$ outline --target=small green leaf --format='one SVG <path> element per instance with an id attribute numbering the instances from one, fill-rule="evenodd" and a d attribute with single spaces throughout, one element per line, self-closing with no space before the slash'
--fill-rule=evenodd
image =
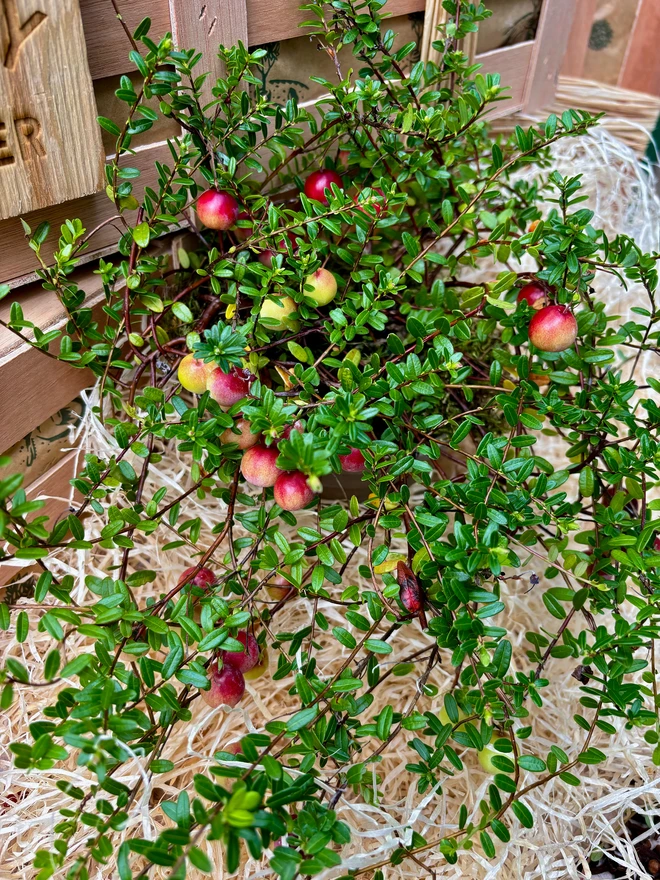
<path id="1" fill-rule="evenodd" d="M 102 116 L 98 116 L 97 121 L 101 127 L 115 137 L 118 137 L 121 133 L 119 126 L 111 120 L 107 118 Z"/>
<path id="2" fill-rule="evenodd" d="M 309 724 L 314 721 L 318 713 L 318 705 L 313 705 L 298 712 L 288 721 L 287 726 L 288 731 L 295 732 L 305 727 Z"/>
<path id="3" fill-rule="evenodd" d="M 207 855 L 202 850 L 195 846 L 190 848 L 188 854 L 188 858 L 191 864 L 197 869 L 203 873 L 209 874 L 213 872 L 214 869 L 213 864 Z"/>
<path id="4" fill-rule="evenodd" d="M 539 757 L 531 755 L 520 755 L 517 762 L 519 766 L 528 771 L 537 773 L 546 771 L 546 763 Z"/>
<path id="5" fill-rule="evenodd" d="M 512 803 L 512 810 L 518 819 L 525 828 L 532 828 L 534 824 L 533 814 L 521 801 L 517 800 Z"/>
<path id="6" fill-rule="evenodd" d="M 586 497 L 590 497 L 593 495 L 594 487 L 594 476 L 592 468 L 588 466 L 585 466 L 580 473 L 579 478 L 579 488 L 582 495 Z"/>
<path id="7" fill-rule="evenodd" d="M 179 320 L 187 324 L 192 323 L 194 319 L 193 315 L 188 306 L 181 302 L 173 303 L 172 311 Z"/>
<path id="8" fill-rule="evenodd" d="M 148 222 L 145 221 L 136 226 L 132 231 L 132 238 L 139 247 L 144 248 L 148 246 L 150 238 L 150 228 Z"/>
<path id="9" fill-rule="evenodd" d="M 22 610 L 18 616 L 16 626 L 16 640 L 21 643 L 26 640 L 29 630 L 29 619 L 26 611 Z"/>
<path id="10" fill-rule="evenodd" d="M 392 646 L 385 642 L 379 639 L 374 639 L 370 638 L 365 641 L 365 648 L 370 651 L 377 654 L 387 654 L 392 653 Z"/>

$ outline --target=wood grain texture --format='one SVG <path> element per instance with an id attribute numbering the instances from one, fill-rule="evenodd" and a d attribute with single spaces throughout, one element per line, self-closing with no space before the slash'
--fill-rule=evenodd
<path id="1" fill-rule="evenodd" d="M 28 518 L 46 515 L 50 520 L 47 527 L 52 529 L 61 516 L 67 515 L 72 504 L 79 503 L 82 499 L 70 484 L 70 480 L 75 476 L 80 458 L 80 450 L 73 450 L 64 456 L 60 462 L 54 466 L 41 477 L 26 488 L 26 494 L 29 500 L 45 500 L 44 507 Z M 5 585 L 20 572 L 29 570 L 40 571 L 30 563 L 16 561 L 15 565 L 8 563 L 0 564 L 0 585 Z M 3 595 L 2 600 L 6 600 Z"/>
<path id="2" fill-rule="evenodd" d="M 0 219 L 22 215 L 30 211 L 83 196 L 99 190 L 103 184 L 103 155 L 78 0 L 0 0 Z"/>
<path id="3" fill-rule="evenodd" d="M 0 361 L 0 373 L 3 378 L 3 390 L 0 396 L 2 400 L 3 419 L 0 425 L 0 448 L 7 449 L 72 400 L 82 389 L 93 385 L 94 377 L 91 373 L 52 359 L 33 348 L 27 346 L 24 351 L 16 352 L 4 361 Z"/>
<path id="4" fill-rule="evenodd" d="M 26 221 L 33 226 L 46 219 L 51 225 L 50 233 L 41 250 L 47 261 L 57 241 L 60 226 L 69 218 L 79 218 L 88 231 L 115 214 L 114 206 L 103 191 L 76 201 L 55 205 L 25 216 Z M 37 266 L 33 252 L 29 249 L 19 220 L 15 218 L 0 222 L 0 240 L 2 248 L 2 257 L 0 261 L 0 283 L 9 283 L 15 286 L 33 279 Z M 156 161 L 171 165 L 171 155 L 166 144 L 161 143 L 137 149 L 135 155 L 128 157 L 126 163 L 142 171 L 141 177 L 133 181 L 136 197 L 140 199 L 145 186 L 155 187 L 157 180 L 157 173 L 154 165 Z M 116 245 L 119 236 L 118 225 L 108 224 L 94 236 L 88 256 Z M 131 213 L 127 217 L 132 219 L 135 214 Z"/>
<path id="5" fill-rule="evenodd" d="M 123 27 L 116 17 L 110 0 L 80 0 L 80 4 L 87 49 L 89 67 L 93 79 L 114 76 L 131 71 L 134 67 L 128 57 L 131 46 Z M 119 10 L 131 33 L 143 19 L 149 17 L 152 22 L 150 34 L 154 39 L 158 39 L 171 30 L 169 0 L 116 0 Z"/>
<path id="6" fill-rule="evenodd" d="M 70 403 L 80 390 L 93 384 L 95 379 L 92 373 L 53 359 L 24 342 L 7 328 L 0 327 L 0 400 L 4 417 L 0 422 L 0 452 L 8 449 L 60 409 Z M 23 288 L 18 294 L 7 298 L 0 304 L 0 319 L 7 321 L 12 301 L 19 301 L 27 319 L 35 322 L 45 331 L 61 327 L 66 323 L 66 315 L 56 295 L 52 292 L 44 291 L 37 283 Z M 99 278 L 90 270 L 81 270 L 77 281 L 87 294 L 87 303 L 90 308 L 98 307 L 104 298 Z M 103 318 L 99 311 L 98 318 Z"/>
<path id="7" fill-rule="evenodd" d="M 533 46 L 534 46 L 525 88 L 524 99 L 525 112 L 531 112 L 546 107 L 552 102 L 556 91 L 558 74 L 564 59 L 570 28 L 577 2 L 584 0 L 546 0 L 543 4 Z"/>
<path id="8" fill-rule="evenodd" d="M 479 54 L 475 58 L 475 63 L 482 64 L 482 73 L 499 73 L 501 77 L 501 84 L 508 87 L 505 100 L 495 105 L 493 109 L 488 112 L 487 118 L 491 120 L 518 112 L 523 109 L 525 102 L 525 89 L 535 48 L 535 42 L 531 41 Z"/>
<path id="9" fill-rule="evenodd" d="M 91 74 L 94 79 L 113 76 L 131 71 L 131 64 L 128 58 L 130 47 L 129 41 L 108 0 L 80 0 Z M 235 31 L 244 34 L 238 38 L 252 45 L 302 36 L 299 25 L 307 16 L 299 10 L 299 0 L 247 0 L 247 37 L 242 15 L 237 16 L 228 0 L 214 0 L 221 13 L 216 17 L 224 31 L 226 21 L 229 32 Z M 186 38 L 186 33 L 193 33 L 199 25 L 199 12 L 204 5 L 213 6 L 213 0 L 208 5 L 195 0 L 118 0 L 118 6 L 129 28 L 133 30 L 143 18 L 149 16 L 152 20 L 151 34 L 156 38 L 171 30 L 184 31 L 180 44 L 195 45 Z M 425 9 L 425 0 L 389 0 L 384 10 L 392 15 L 402 15 Z M 197 6 L 197 22 L 191 10 Z M 171 9 L 177 20 L 172 20 Z"/>
<path id="10" fill-rule="evenodd" d="M 597 7 L 597 0 L 578 0 L 570 29 L 564 58 L 561 68 L 561 74 L 565 76 L 578 77 L 583 77 L 587 49 Z"/>
<path id="11" fill-rule="evenodd" d="M 251 46 L 303 36 L 305 31 L 299 28 L 300 23 L 310 18 L 309 13 L 299 10 L 300 0 L 247 0 L 248 41 Z M 382 11 L 392 16 L 403 15 L 424 10 L 426 0 L 389 0 Z"/>
<path id="12" fill-rule="evenodd" d="M 118 81 L 116 76 L 106 77 L 94 80 L 94 90 L 98 114 L 114 121 L 121 128 L 125 122 L 127 107 L 126 103 L 117 98 L 115 93 L 118 87 Z M 158 114 L 158 118 L 148 131 L 136 134 L 132 137 L 131 144 L 133 148 L 140 147 L 164 141 L 169 138 L 174 138 L 179 136 L 181 132 L 180 125 L 171 117 L 166 117 L 159 113 L 159 96 L 153 96 L 151 100 L 144 103 Z M 103 129 L 101 134 L 105 154 L 114 156 L 117 138 Z M 142 78 L 139 73 L 127 74 L 133 83 L 134 89 L 138 91 L 142 83 Z"/>
<path id="13" fill-rule="evenodd" d="M 660 53 L 658 53 L 658 41 L 660 37 L 660 0 L 640 0 L 632 32 L 619 76 L 618 85 L 623 88 L 654 95 L 660 95 Z"/>
<path id="14" fill-rule="evenodd" d="M 432 43 L 437 39 L 438 35 L 437 28 L 441 25 L 446 24 L 449 14 L 443 7 L 441 0 L 426 0 L 424 20 L 424 25 L 420 49 L 421 59 L 424 61 L 431 61 L 436 64 L 440 64 L 441 60 L 441 55 L 437 50 L 432 47 Z"/>
<path id="15" fill-rule="evenodd" d="M 216 79 L 225 75 L 224 65 L 218 57 L 217 52 L 220 45 L 229 47 L 241 41 L 246 45 L 248 41 L 248 13 L 246 0 L 170 0 L 170 10 L 174 40 L 177 47 L 184 49 L 195 48 L 202 52 L 203 57 L 196 70 L 198 75 L 203 72 L 210 71 L 202 90 L 202 103 L 207 103 L 213 100 L 211 91 Z"/>

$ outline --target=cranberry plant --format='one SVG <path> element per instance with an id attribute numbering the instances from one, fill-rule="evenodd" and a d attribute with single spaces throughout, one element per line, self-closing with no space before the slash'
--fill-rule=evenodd
<path id="1" fill-rule="evenodd" d="M 105 297 L 102 319 L 88 307 L 74 271 L 95 235 L 75 219 L 64 225 L 55 255 L 42 253 L 48 226 L 25 230 L 45 288 L 59 298 L 70 317 L 65 329 L 42 331 L 13 304 L 9 327 L 46 355 L 92 371 L 98 379 L 98 414 L 116 442 L 116 453 L 105 458 L 89 453 L 73 483 L 82 501 L 56 524 L 39 514 L 41 502 L 26 500 L 19 475 L 0 483 L 0 521 L 5 559 L 35 560 L 41 569 L 33 602 L 0 609 L 1 623 L 23 643 L 31 626 L 54 641 L 37 676 L 11 652 L 1 670 L 5 710 L 21 689 L 46 687 L 52 699 L 11 747 L 17 767 L 38 774 L 72 759 L 87 772 L 87 788 L 59 781 L 64 802 L 53 848 L 35 854 L 39 880 L 63 871 L 77 880 L 101 873 L 127 880 L 160 871 L 172 878 L 214 870 L 204 841 L 222 840 L 229 871 L 236 871 L 244 849 L 285 880 L 339 868 L 351 846 L 350 829 L 334 812 L 341 799 L 378 799 L 378 763 L 406 743 L 410 783 L 421 793 L 448 787 L 464 764 L 478 760 L 493 779 L 478 809 L 461 805 L 442 836 L 424 838 L 414 829 L 389 856 L 394 863 L 438 849 L 450 863 L 473 846 L 492 858 L 514 822 L 533 827 L 525 794 L 550 780 L 577 787 L 585 767 L 607 760 L 601 746 L 622 724 L 658 744 L 656 653 L 660 550 L 656 532 L 660 410 L 648 391 L 660 392 L 657 378 L 637 379 L 641 353 L 658 350 L 657 261 L 623 234 L 611 240 L 593 225 L 577 178 L 554 173 L 549 147 L 560 138 L 582 136 L 598 119 L 575 110 L 504 138 L 490 136 L 485 115 L 507 95 L 496 75 L 484 75 L 461 53 L 458 42 L 489 14 L 480 3 L 443 0 L 450 19 L 437 33 L 441 64 L 411 60 L 416 46 L 396 44 L 382 0 L 337 0 L 307 5 L 308 27 L 337 70 L 316 108 L 273 104 L 259 90 L 262 49 L 219 48 L 227 72 L 204 103 L 200 53 L 150 38 L 148 19 L 131 36 L 141 87 L 123 77 L 116 95 L 127 105 L 124 124 L 99 119 L 116 140 L 116 157 L 107 166 L 107 193 L 116 206 L 117 254 L 97 263 Z M 170 826 L 153 841 L 122 833 L 148 779 L 173 770 L 168 745 L 201 706 L 236 706 L 245 698 L 245 679 L 286 681 L 295 707 L 242 739 L 239 754 L 224 752 L 176 798 L 160 804 Z M 536 722 L 555 669 L 562 675 L 569 661 L 583 687 L 572 721 L 580 735 L 574 752 L 539 745 Z M 163 115 L 182 126 L 153 187 L 137 188 L 131 145 Z M 505 581 L 542 591 L 547 612 L 516 657 L 508 627 Z M 56 576 L 53 558 L 117 547 L 122 561 L 104 577 L 86 576 L 86 602 L 73 575 Z M 189 549 L 189 567 L 165 590 L 162 572 L 134 566 L 134 549 L 145 540 L 159 543 L 162 554 Z M 600 272 L 643 290 L 633 320 L 619 321 L 596 291 Z M 149 474 L 171 449 L 189 461 L 189 484 L 180 491 L 153 487 Z M 211 530 L 185 512 L 189 497 L 223 504 L 224 518 Z M 333 503 L 322 491 L 341 474 L 359 474 L 364 490 Z M 408 676 L 411 699 L 405 706 L 388 704 L 389 676 Z M 285 624 L 291 603 L 305 603 L 313 622 L 292 633 Z M 440 663 L 454 668 L 453 686 L 440 693 L 433 674 Z M 559 468 L 538 451 L 542 430 L 564 460 Z M 171 264 L 167 236 L 176 228 L 189 231 Z M 121 782 L 138 756 L 144 770 L 131 786 Z M 344 626 L 330 626 L 323 608 L 341 611 Z M 412 630 L 425 639 L 423 650 L 408 647 Z"/>

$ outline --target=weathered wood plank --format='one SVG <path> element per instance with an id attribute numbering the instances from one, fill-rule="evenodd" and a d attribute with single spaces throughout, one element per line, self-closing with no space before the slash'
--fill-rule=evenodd
<path id="1" fill-rule="evenodd" d="M 304 35 L 304 31 L 299 28 L 300 23 L 310 18 L 310 14 L 299 10 L 300 0 L 247 0 L 248 41 L 251 46 L 269 42 L 285 40 Z M 383 10 L 391 16 L 403 15 L 424 10 L 426 0 L 388 0 Z"/>
<path id="2" fill-rule="evenodd" d="M 225 26 L 228 34 L 238 33 L 240 39 L 253 45 L 271 41 L 290 39 L 302 35 L 299 25 L 307 16 L 299 10 L 299 0 L 247 0 L 247 35 L 241 13 L 217 0 L 216 5 L 220 10 L 215 27 L 223 27 L 223 35 L 216 43 L 230 44 L 232 40 L 224 35 Z M 130 43 L 108 0 L 80 0 L 91 74 L 94 79 L 112 76 L 131 71 L 129 58 Z M 198 1 L 178 0 L 185 17 L 174 23 L 169 10 L 179 18 L 179 8 L 174 8 L 175 0 L 118 0 L 118 7 L 131 32 L 145 16 L 152 19 L 151 35 L 158 38 L 168 31 L 179 30 L 177 41 L 189 48 L 196 44 L 186 37 L 186 32 L 192 34 L 199 25 L 199 13 L 204 5 L 212 7 L 213 3 L 204 4 Z M 423 11 L 426 0 L 389 0 L 384 10 L 394 16 Z M 190 10 L 196 8 L 198 13 L 197 22 Z M 209 28 L 214 16 L 209 19 L 205 17 Z"/>
<path id="3" fill-rule="evenodd" d="M 60 517 L 68 514 L 70 506 L 81 501 L 81 497 L 70 484 L 70 480 L 75 476 L 79 466 L 80 450 L 73 450 L 64 456 L 61 461 L 26 488 L 26 494 L 29 500 L 45 500 L 44 507 L 31 517 L 47 515 L 50 519 L 48 528 L 53 528 Z M 23 571 L 39 571 L 38 567 L 17 560 L 0 565 L 0 585 L 4 585 Z M 19 595 L 27 595 L 19 591 L 13 591 Z M 7 601 L 6 593 L 0 600 Z"/>
<path id="4" fill-rule="evenodd" d="M 94 79 L 122 74 L 134 69 L 128 57 L 131 47 L 129 40 L 121 24 L 117 18 L 110 0 L 80 0 L 81 11 L 86 41 L 90 72 Z M 156 40 L 171 30 L 169 0 L 117 0 L 118 8 L 127 26 L 132 33 L 144 18 L 149 17 L 152 22 L 150 33 Z"/>
<path id="5" fill-rule="evenodd" d="M 195 48 L 202 52 L 203 59 L 195 70 L 200 73 L 210 70 L 210 76 L 206 79 L 202 92 L 202 103 L 207 103 L 213 100 L 211 89 L 216 79 L 225 75 L 224 67 L 217 54 L 218 46 L 223 45 L 229 47 L 241 41 L 247 45 L 248 39 L 248 13 L 246 0 L 170 0 L 171 17 L 175 44 L 180 48 Z"/>
<path id="6" fill-rule="evenodd" d="M 99 191 L 103 184 L 103 155 L 78 0 L 0 0 L 0 218 L 12 217 Z"/>
<path id="7" fill-rule="evenodd" d="M 43 254 L 47 260 L 60 234 L 60 226 L 69 218 L 79 218 L 87 230 L 91 230 L 104 221 L 112 217 L 115 211 L 104 190 L 76 201 L 51 206 L 23 217 L 33 228 L 45 219 L 51 224 L 50 233 L 42 248 Z M 19 218 L 0 221 L 0 240 L 2 247 L 0 262 L 0 283 L 19 284 L 33 279 L 37 265 L 34 254 L 28 247 Z M 154 163 L 158 161 L 171 165 L 171 155 L 166 144 L 161 143 L 137 149 L 135 155 L 128 157 L 127 164 L 142 170 L 142 176 L 133 182 L 136 197 L 140 198 L 145 186 L 156 186 L 157 174 Z M 119 236 L 118 225 L 108 224 L 95 235 L 90 245 L 91 255 L 111 246 L 115 246 Z"/>
<path id="8" fill-rule="evenodd" d="M 525 110 L 531 112 L 548 106 L 552 101 L 556 92 L 558 76 L 565 54 L 570 26 L 578 0 L 544 0 L 535 38 L 529 70 L 525 86 L 524 99 Z"/>
<path id="9" fill-rule="evenodd" d="M 657 0 L 640 0 L 632 32 L 619 76 L 618 86 L 636 91 L 660 96 L 660 55 L 657 51 L 657 40 L 660 33 L 660 5 Z"/>
<path id="10" fill-rule="evenodd" d="M 60 409 L 70 403 L 80 390 L 94 384 L 94 377 L 90 370 L 83 370 L 53 359 L 24 342 L 9 330 L 0 326 L 0 386 L 8 392 L 1 394 L 3 417 L 0 421 L 0 452 L 8 449 Z M 0 305 L 0 319 L 7 321 L 12 301 L 19 301 L 28 320 L 32 320 L 45 331 L 64 326 L 66 319 L 62 306 L 54 292 L 45 291 L 37 284 L 23 288 L 16 296 L 9 296 Z M 90 269 L 79 278 L 80 285 L 88 293 L 88 305 L 93 308 L 103 300 L 103 291 L 98 277 Z"/>
<path id="11" fill-rule="evenodd" d="M 475 62 L 483 65 L 481 73 L 499 73 L 501 77 L 501 84 L 508 87 L 506 94 L 507 99 L 495 105 L 493 109 L 487 114 L 489 120 L 519 112 L 523 108 L 525 99 L 525 87 L 529 74 L 535 43 L 530 41 L 499 49 L 479 54 L 475 58 Z"/>

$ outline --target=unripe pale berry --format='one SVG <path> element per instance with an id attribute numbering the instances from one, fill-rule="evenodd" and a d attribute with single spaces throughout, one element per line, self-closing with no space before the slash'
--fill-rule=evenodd
<path id="1" fill-rule="evenodd" d="M 493 758 L 502 754 L 491 744 L 486 744 L 482 750 L 478 751 L 478 760 L 483 769 L 488 773 L 493 775 L 502 772 L 493 763 Z"/>
<path id="2" fill-rule="evenodd" d="M 275 574 L 266 584 L 266 591 L 271 598 L 276 601 L 280 601 L 289 595 L 294 589 L 288 580 L 283 575 Z"/>
<path id="3" fill-rule="evenodd" d="M 548 296 L 546 290 L 536 281 L 532 281 L 522 287 L 519 291 L 517 297 L 518 302 L 526 301 L 531 309 L 538 310 L 548 305 Z"/>
<path id="4" fill-rule="evenodd" d="M 312 173 L 306 180 L 304 189 L 307 197 L 325 204 L 329 203 L 325 193 L 325 189 L 330 189 L 332 184 L 336 184 L 339 188 L 343 187 L 342 179 L 337 172 L 328 169 L 324 169 Z"/>
<path id="5" fill-rule="evenodd" d="M 207 381 L 207 388 L 212 399 L 216 401 L 219 405 L 229 407 L 246 397 L 249 392 L 249 380 L 237 372 L 233 370 L 229 373 L 225 373 L 218 366 L 209 373 Z"/>
<path id="6" fill-rule="evenodd" d="M 253 668 L 245 672 L 244 675 L 245 680 L 252 681 L 259 678 L 267 672 L 269 665 L 269 655 L 267 646 L 265 644 L 259 654 L 258 661 Z"/>
<path id="7" fill-rule="evenodd" d="M 199 219 L 208 228 L 225 231 L 232 227 L 238 219 L 239 213 L 239 205 L 235 198 L 228 193 L 212 188 L 203 193 L 197 200 L 196 208 Z"/>
<path id="8" fill-rule="evenodd" d="M 283 510 L 292 511 L 301 509 L 311 502 L 315 494 L 309 486 L 305 475 L 298 471 L 279 474 L 274 486 L 274 500 Z"/>
<path id="9" fill-rule="evenodd" d="M 221 442 L 227 444 L 232 443 L 237 444 L 240 449 L 245 450 L 250 448 L 257 444 L 259 440 L 259 434 L 252 433 L 250 422 L 243 418 L 239 418 L 231 428 L 227 428 L 221 435 Z"/>
<path id="10" fill-rule="evenodd" d="M 535 313 L 531 319 L 529 326 L 529 341 L 540 350 L 546 352 L 559 352 L 565 350 L 573 345 L 577 337 L 577 322 L 570 309 L 563 305 L 546 306 Z"/>
<path id="11" fill-rule="evenodd" d="M 209 676 L 211 684 L 210 689 L 201 691 L 202 697 L 207 704 L 213 708 L 223 705 L 236 706 L 243 697 L 245 689 L 245 680 L 241 671 L 228 663 L 219 669 L 216 661 L 209 668 Z"/>
<path id="12" fill-rule="evenodd" d="M 440 721 L 443 725 L 450 724 L 453 726 L 454 722 L 450 718 L 444 706 L 442 706 L 437 714 Z M 464 712 L 458 707 L 459 719 L 460 720 L 466 717 Z M 459 725 L 455 730 L 461 731 L 465 731 L 465 725 Z"/>
<path id="13" fill-rule="evenodd" d="M 195 358 L 191 353 L 183 357 L 178 367 L 178 379 L 181 384 L 186 390 L 197 394 L 201 394 L 206 390 L 208 378 L 214 368 L 214 364 L 204 362 L 203 360 Z"/>
<path id="14" fill-rule="evenodd" d="M 337 293 L 337 282 L 335 276 L 325 268 L 320 268 L 306 277 L 304 285 L 304 292 L 305 296 L 312 300 L 319 306 L 324 306 L 330 303 L 335 297 Z"/>
<path id="15" fill-rule="evenodd" d="M 279 453 L 276 448 L 256 445 L 244 452 L 241 462 L 241 471 L 246 481 L 252 485 L 261 488 L 272 487 L 283 472 L 276 464 Z"/>
<path id="16" fill-rule="evenodd" d="M 366 464 L 362 451 L 356 448 L 352 448 L 350 453 L 338 456 L 343 471 L 351 473 L 361 473 L 365 471 Z"/>
<path id="17" fill-rule="evenodd" d="M 292 322 L 295 321 L 295 316 L 297 312 L 297 307 L 295 301 L 290 297 L 286 295 L 274 298 L 270 297 L 264 299 L 261 305 L 260 312 L 260 317 L 270 319 L 278 323 L 273 329 L 283 330 L 293 326 Z"/>
<path id="18" fill-rule="evenodd" d="M 243 673 L 252 669 L 259 661 L 259 648 L 256 638 L 250 633 L 243 631 L 237 634 L 236 638 L 244 647 L 244 651 L 223 651 L 222 656 L 223 664 L 232 666 Z"/>

